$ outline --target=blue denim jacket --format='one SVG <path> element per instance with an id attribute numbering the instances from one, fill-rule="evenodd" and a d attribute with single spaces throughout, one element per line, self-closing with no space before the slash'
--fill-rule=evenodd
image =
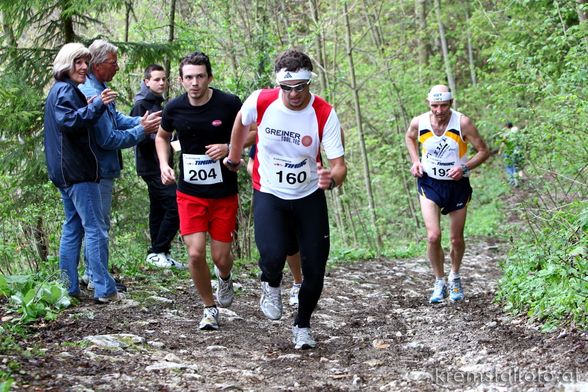
<path id="1" fill-rule="evenodd" d="M 114 103 L 108 105 L 106 110 L 100 117 L 93 127 L 95 132 L 96 140 L 98 147 L 96 151 L 100 168 L 100 173 L 102 178 L 114 178 L 119 177 L 122 167 L 122 157 L 119 149 L 131 147 L 143 140 L 145 136 L 144 129 L 140 122 L 140 117 L 131 117 L 124 115 L 117 111 Z M 78 86 L 88 99 L 95 96 L 99 97 L 102 91 L 107 88 L 106 84 L 98 81 L 92 73 L 88 73 L 85 83 Z"/>

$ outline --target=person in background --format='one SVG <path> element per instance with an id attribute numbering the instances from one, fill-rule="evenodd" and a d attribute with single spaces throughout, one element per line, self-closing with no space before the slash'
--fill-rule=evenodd
<path id="1" fill-rule="evenodd" d="M 49 178 L 61 193 L 65 217 L 62 229 L 59 252 L 59 266 L 70 296 L 80 297 L 78 270 L 82 240 L 85 244 L 85 252 L 88 263 L 93 272 L 92 279 L 95 300 L 100 303 L 118 299 L 117 287 L 114 280 L 108 271 L 108 233 L 101 209 L 101 198 L 99 184 L 101 178 L 97 150 L 95 130 L 93 126 L 99 118 L 114 101 L 115 96 L 105 90 L 88 101 L 78 86 L 87 79 L 88 65 L 91 57 L 89 49 L 78 43 L 68 43 L 61 48 L 53 62 L 53 74 L 55 81 L 48 94 L 45 105 L 44 120 L 44 140 L 45 154 Z"/>
<path id="2" fill-rule="evenodd" d="M 421 209 L 428 237 L 427 253 L 435 278 L 434 288 L 429 303 L 440 303 L 449 295 L 451 301 L 459 301 L 465 299 L 459 273 L 465 249 L 464 230 L 467 212 L 467 206 L 472 194 L 469 178 L 470 172 L 489 157 L 489 150 L 472 121 L 464 115 L 451 109 L 453 97 L 448 87 L 443 85 L 437 85 L 430 90 L 427 99 L 430 110 L 412 119 L 405 136 L 405 141 L 412 163 L 411 174 L 416 177 Z M 441 230 L 440 219 L 441 215 L 449 215 L 450 222 L 451 260 L 451 271 L 449 275 L 449 293 L 444 272 L 444 256 L 441 244 Z M 467 157 L 467 143 L 471 143 L 477 152 L 472 158 Z M 421 147 L 419 156 L 419 142 Z"/>
<path id="3" fill-rule="evenodd" d="M 512 122 L 507 122 L 505 125 L 505 130 L 503 134 L 501 148 L 502 154 L 505 164 L 505 169 L 509 185 L 517 188 L 520 175 L 519 172 L 523 163 L 524 157 L 522 146 L 522 136 L 519 131 L 518 127 L 514 126 Z"/>
<path id="4" fill-rule="evenodd" d="M 102 210 L 107 229 L 110 230 L 110 222 L 113 191 L 115 179 L 119 177 L 122 169 L 122 155 L 120 149 L 134 146 L 144 139 L 146 135 L 156 132 L 161 120 L 161 112 L 147 113 L 142 117 L 132 117 L 124 115 L 116 110 L 114 101 L 93 125 L 97 144 L 96 155 L 100 164 L 100 186 Z M 80 85 L 80 89 L 88 99 L 103 94 L 107 94 L 116 98 L 118 94 L 107 87 L 106 83 L 111 82 L 118 70 L 118 48 L 109 42 L 100 39 L 94 41 L 89 48 L 91 56 L 89 71 L 85 82 Z M 87 267 L 85 280 L 90 282 L 92 273 L 91 266 Z M 126 291 L 124 285 L 118 284 L 119 291 Z"/>
<path id="5" fill-rule="evenodd" d="M 150 134 L 135 146 L 136 169 L 137 173 L 147 185 L 149 197 L 149 226 L 151 245 L 147 253 L 146 263 L 157 267 L 185 269 L 184 265 L 173 259 L 170 254 L 171 245 L 179 228 L 179 219 L 176 198 L 176 187 L 175 183 L 164 185 L 161 180 L 160 166 L 155 145 L 155 134 Z M 161 65 L 153 64 L 145 68 L 143 83 L 147 88 L 147 93 L 141 98 L 136 101 L 129 115 L 142 117 L 145 113 L 161 112 L 164 99 L 163 95 L 167 87 L 167 80 L 165 70 Z M 173 154 L 169 153 L 168 165 L 173 168 Z"/>

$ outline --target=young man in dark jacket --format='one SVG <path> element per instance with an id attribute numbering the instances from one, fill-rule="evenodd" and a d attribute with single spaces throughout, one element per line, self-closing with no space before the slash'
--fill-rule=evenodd
<path id="1" fill-rule="evenodd" d="M 159 166 L 159 161 L 155 147 L 155 134 L 150 134 L 135 146 L 136 167 L 137 173 L 147 184 L 150 203 L 149 212 L 149 224 L 151 243 L 146 260 L 151 265 L 164 268 L 184 268 L 184 265 L 174 260 L 170 255 L 171 244 L 176 235 L 179 228 L 179 220 L 176 199 L 176 184 L 164 185 L 161 180 L 161 174 Z M 137 95 L 134 106 L 131 112 L 131 116 L 142 116 L 147 112 L 151 113 L 161 111 L 164 100 L 163 94 L 167 86 L 167 80 L 164 68 L 156 63 L 145 68 L 143 84 L 148 89 L 144 95 Z M 173 154 L 169 153 L 169 165 L 173 168 Z"/>

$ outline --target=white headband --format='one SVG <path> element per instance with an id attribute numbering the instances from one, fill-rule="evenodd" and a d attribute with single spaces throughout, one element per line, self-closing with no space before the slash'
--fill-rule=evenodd
<path id="1" fill-rule="evenodd" d="M 276 80 L 278 84 L 285 81 L 294 80 L 310 80 L 312 77 L 312 73 L 310 70 L 302 68 L 296 71 L 289 71 L 285 68 L 283 68 L 276 73 Z"/>
<path id="2" fill-rule="evenodd" d="M 427 98 L 429 102 L 438 102 L 449 101 L 453 99 L 452 94 L 451 92 L 430 92 Z"/>

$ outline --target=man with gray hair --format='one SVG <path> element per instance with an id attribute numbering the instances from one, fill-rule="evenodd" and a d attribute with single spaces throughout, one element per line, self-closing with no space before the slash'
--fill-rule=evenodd
<path id="1" fill-rule="evenodd" d="M 452 109 L 453 97 L 449 88 L 444 85 L 436 85 L 430 91 L 426 99 L 430 110 L 412 119 L 405 136 L 405 141 L 412 163 L 411 174 L 416 177 L 421 209 L 428 237 L 427 253 L 436 279 L 429 303 L 439 303 L 449 296 L 451 302 L 464 300 L 464 296 L 459 273 L 465 249 L 464 232 L 468 203 L 471 199 L 472 191 L 469 181 L 470 172 L 489 157 L 489 149 L 471 120 L 466 116 Z M 444 273 L 444 256 L 441 244 L 441 232 L 440 215 L 448 215 L 450 220 L 451 262 L 451 271 L 447 285 Z M 470 158 L 467 154 L 467 143 L 471 143 L 477 152 Z M 419 157 L 418 142 L 421 146 Z"/>
<path id="2" fill-rule="evenodd" d="M 100 168 L 100 188 L 102 207 L 106 229 L 110 230 L 110 217 L 114 179 L 120 176 L 122 165 L 122 157 L 120 149 L 131 147 L 143 140 L 146 134 L 157 132 L 161 119 L 161 112 L 147 113 L 141 117 L 129 117 L 117 111 L 115 103 L 111 103 L 93 126 L 98 146 L 96 153 Z M 117 97 L 117 93 L 109 89 L 106 83 L 112 80 L 119 68 L 118 63 L 118 48 L 109 42 L 100 39 L 94 41 L 89 48 L 91 56 L 89 71 L 86 81 L 78 87 L 88 99 L 101 95 Z M 85 271 L 89 276 L 92 271 Z M 124 290 L 124 285 L 118 288 Z"/>

